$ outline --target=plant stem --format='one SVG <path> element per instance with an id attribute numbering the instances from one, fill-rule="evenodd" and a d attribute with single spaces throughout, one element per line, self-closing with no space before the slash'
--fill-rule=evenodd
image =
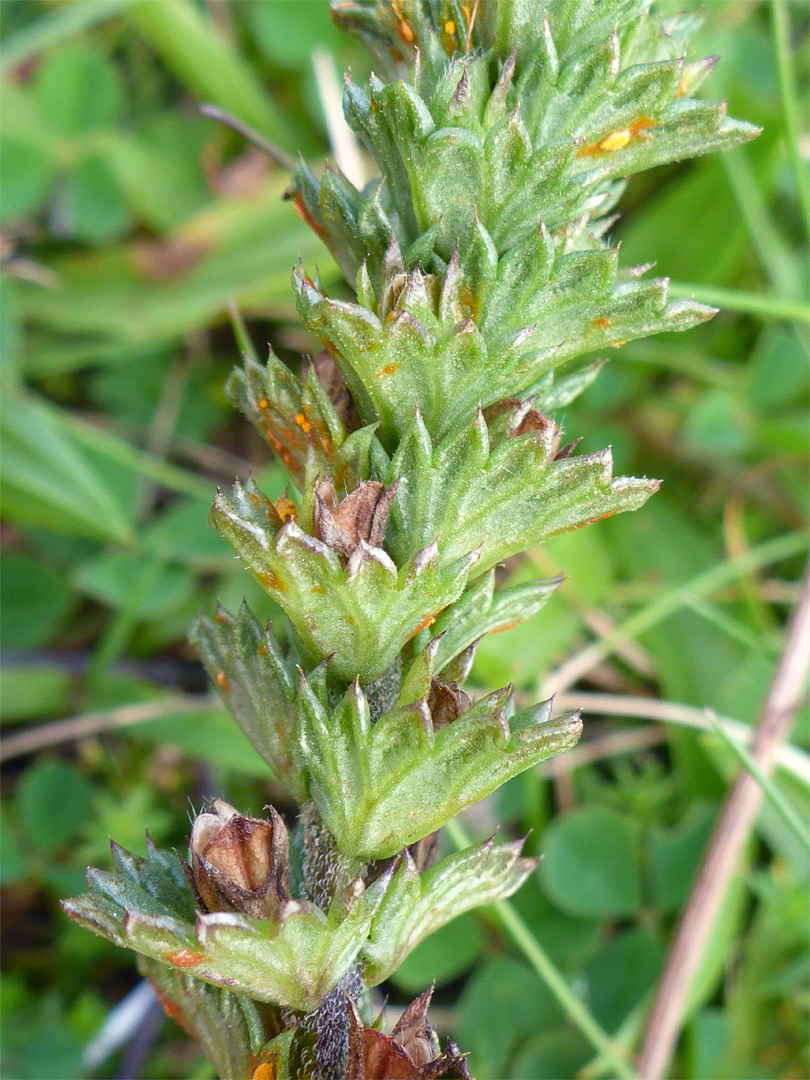
<path id="1" fill-rule="evenodd" d="M 574 692 L 558 694 L 554 702 L 561 711 L 581 709 L 585 714 L 603 716 L 631 717 L 689 727 L 708 732 L 712 731 L 712 724 L 706 710 L 679 703 L 635 696 L 600 693 Z M 810 755 L 788 742 L 777 748 L 776 764 L 810 789 Z M 750 725 L 725 717 L 718 717 L 729 739 L 740 745 L 748 745 L 756 732 Z M 567 753 L 566 758 L 576 761 L 580 746 Z"/>
<path id="2" fill-rule="evenodd" d="M 568 689 L 586 673 L 613 653 L 621 645 L 647 631 L 680 609 L 688 599 L 703 596 L 736 580 L 749 571 L 796 555 L 806 549 L 807 537 L 804 532 L 798 531 L 774 539 L 749 550 L 741 555 L 718 564 L 662 595 L 618 625 L 615 629 L 562 664 L 549 675 L 543 684 L 543 694 L 547 696 Z"/>
<path id="3" fill-rule="evenodd" d="M 108 710 L 90 713 L 29 728 L 0 741 L 0 763 L 14 758 L 65 742 L 164 718 L 171 715 L 191 712 L 224 711 L 221 703 L 212 695 L 174 695 L 160 698 L 155 701 L 141 702 Z"/>
<path id="4" fill-rule="evenodd" d="M 612 1066 L 616 1074 L 624 1080 L 639 1080 L 638 1075 L 624 1055 L 622 1050 L 597 1022 L 571 989 L 565 979 L 509 901 L 498 901 L 490 907 L 539 977 L 546 985 L 570 1018 L 593 1046 Z M 444 826 L 457 851 L 472 846 L 473 841 L 459 821 L 455 818 Z"/>
<path id="5" fill-rule="evenodd" d="M 810 854 L 810 835 L 794 810 L 772 779 L 766 776 L 745 748 L 728 735 L 724 727 L 713 713 L 707 712 L 708 717 L 717 733 L 743 766 L 754 778 L 779 815 Z"/>
<path id="6" fill-rule="evenodd" d="M 762 790 L 750 772 L 743 772 L 737 779 L 726 798 L 715 825 L 689 898 L 680 918 L 654 1001 L 640 1058 L 639 1071 L 646 1080 L 660 1080 L 667 1068 L 680 1032 L 688 996 L 693 980 L 762 800 Z M 801 597 L 788 626 L 783 651 L 764 704 L 751 755 L 766 776 L 770 773 L 779 747 L 786 739 L 805 687 L 810 660 L 810 571 L 809 567 L 805 574 Z"/>

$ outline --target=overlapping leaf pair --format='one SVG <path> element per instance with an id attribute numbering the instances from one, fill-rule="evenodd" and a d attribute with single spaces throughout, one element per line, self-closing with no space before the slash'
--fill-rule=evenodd
<path id="1" fill-rule="evenodd" d="M 219 840 L 219 851 L 195 851 L 193 834 L 187 867 L 176 854 L 158 850 L 147 837 L 147 855 L 142 859 L 112 844 L 114 872 L 87 871 L 88 893 L 62 904 L 74 921 L 177 972 L 261 1002 L 273 1003 L 302 1013 L 314 1010 L 353 967 L 362 973 L 367 986 L 380 983 L 423 938 L 463 912 L 515 890 L 534 868 L 537 860 L 520 858 L 521 842 L 493 845 L 491 841 L 447 858 L 421 876 L 407 850 L 367 887 L 360 874 L 337 886 L 326 910 L 309 900 L 290 896 L 286 829 L 276 814 L 271 822 L 241 817 L 223 803 L 196 820 L 219 818 L 219 830 L 228 833 Z M 260 876 L 246 877 L 246 863 L 254 876 L 262 859 L 256 844 L 258 829 L 273 828 L 276 846 L 283 851 L 283 862 L 267 862 Z M 273 895 L 257 918 L 256 897 Z"/>
<path id="2" fill-rule="evenodd" d="M 283 659 L 270 630 L 263 631 L 244 605 L 235 619 L 221 609 L 213 620 L 199 619 L 195 640 L 214 682 L 248 738 L 298 800 L 313 799 L 323 822 L 343 854 L 367 861 L 385 859 L 438 829 L 460 811 L 524 769 L 575 743 L 581 726 L 576 715 L 551 720 L 551 701 L 507 719 L 509 687 L 471 704 L 457 686 L 467 672 L 475 642 L 483 633 L 536 612 L 557 583 L 540 582 L 506 591 L 493 601 L 493 575 L 488 575 L 468 597 L 466 604 L 442 617 L 442 632 L 421 649 L 402 680 L 396 699 L 372 723 L 371 706 L 358 677 L 335 704 L 331 703 L 326 664 L 305 675 Z"/>

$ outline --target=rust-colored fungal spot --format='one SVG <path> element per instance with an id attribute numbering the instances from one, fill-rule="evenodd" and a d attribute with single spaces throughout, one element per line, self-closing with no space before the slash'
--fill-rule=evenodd
<path id="1" fill-rule="evenodd" d="M 577 155 L 579 157 L 596 155 L 616 152 L 628 146 L 633 139 L 638 138 L 645 130 L 654 125 L 654 121 L 644 115 L 632 122 L 628 127 L 611 132 L 600 140 L 596 142 L 580 148 Z"/>
<path id="2" fill-rule="evenodd" d="M 263 586 L 269 591 L 276 591 L 283 592 L 287 590 L 286 584 L 276 575 L 270 572 L 266 572 L 259 575 L 259 579 Z"/>
<path id="3" fill-rule="evenodd" d="M 205 959 L 205 954 L 183 949 L 170 954 L 167 958 L 172 965 L 182 968 L 190 968 L 196 966 Z"/>
<path id="4" fill-rule="evenodd" d="M 164 1012 L 168 1018 L 179 1022 L 182 1015 L 181 1011 L 176 1003 L 168 997 L 157 987 L 152 983 L 153 990 L 154 989 L 159 1002 L 163 1008 Z"/>
<path id="5" fill-rule="evenodd" d="M 297 413 L 294 418 L 295 424 L 303 431 L 305 435 L 309 435 L 313 430 L 313 425 L 307 417 L 302 413 Z"/>
<path id="6" fill-rule="evenodd" d="M 604 316 L 600 316 L 591 321 L 591 326 L 597 328 L 606 329 L 611 326 L 611 320 Z"/>
<path id="7" fill-rule="evenodd" d="M 399 369 L 401 365 L 400 362 L 393 361 L 381 367 L 375 374 L 375 378 L 380 379 L 395 374 Z"/>
<path id="8" fill-rule="evenodd" d="M 430 615 L 423 620 L 413 633 L 412 637 L 418 635 L 423 630 L 432 625 L 436 622 L 437 615 Z"/>
<path id="9" fill-rule="evenodd" d="M 297 507 L 295 503 L 288 499 L 282 496 L 275 501 L 274 506 L 276 513 L 282 524 L 290 520 L 297 521 Z"/>
<path id="10" fill-rule="evenodd" d="M 252 1076 L 252 1080 L 277 1080 L 278 1074 L 275 1063 L 270 1061 L 259 1064 Z"/>
<path id="11" fill-rule="evenodd" d="M 223 693 L 228 693 L 230 685 L 228 677 L 224 671 L 219 671 L 216 676 L 216 684 Z"/>

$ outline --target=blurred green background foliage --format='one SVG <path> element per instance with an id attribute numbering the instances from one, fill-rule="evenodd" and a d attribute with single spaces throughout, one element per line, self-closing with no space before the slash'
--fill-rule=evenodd
<path id="1" fill-rule="evenodd" d="M 271 604 L 204 520 L 215 485 L 253 472 L 273 497 L 284 489 L 285 477 L 224 397 L 223 382 L 237 355 L 227 307 L 237 306 L 260 352 L 268 342 L 293 365 L 316 346 L 296 321 L 288 277 L 297 256 L 338 287 L 328 255 L 283 199 L 285 171 L 197 109 L 206 100 L 238 116 L 285 151 L 317 162 L 330 152 L 322 100 L 340 88 L 313 75 L 313 51 L 360 78 L 370 66 L 360 47 L 331 28 L 326 0 L 70 0 L 3 0 L 0 132 L 2 255 L 2 723 L 7 745 L 2 798 L 3 1076 L 25 1078 L 105 1076 L 206 1077 L 209 1067 L 176 1026 L 155 1021 L 154 1036 L 97 1061 L 86 1053 L 113 1008 L 139 982 L 131 957 L 67 922 L 57 899 L 81 891 L 84 865 L 108 866 L 107 836 L 142 851 L 144 827 L 160 844 L 184 848 L 190 810 L 215 793 L 254 814 L 275 795 L 263 763 L 213 698 L 184 636 L 191 616 L 247 597 L 260 617 L 275 618 Z M 642 511 L 554 541 L 503 571 L 514 579 L 566 569 L 566 584 L 533 622 L 482 642 L 473 676 L 480 691 L 512 680 L 519 696 L 541 694 L 563 662 L 600 640 L 603 653 L 572 688 L 694 707 L 752 725 L 768 687 L 806 551 L 808 423 L 807 201 L 800 176 L 808 157 L 807 9 L 788 5 L 788 34 L 780 33 L 777 7 L 757 0 L 718 0 L 707 7 L 695 51 L 723 56 L 707 92 L 729 99 L 731 114 L 764 126 L 760 139 L 728 155 L 657 170 L 631 182 L 614 232 L 626 263 L 654 261 L 681 291 L 725 308 L 712 322 L 689 333 L 626 345 L 611 356 L 595 385 L 561 419 L 586 452 L 612 443 L 618 471 L 663 477 L 663 489 Z M 530 834 L 529 848 L 546 857 L 513 904 L 601 1025 L 631 1048 L 719 804 L 739 764 L 703 717 L 703 730 L 620 714 L 587 719 L 589 755 L 516 779 L 466 820 L 470 833 Z M 694 1079 L 807 1076 L 807 855 L 780 817 L 766 805 L 694 987 L 674 1074 Z M 611 1075 L 526 961 L 485 913 L 462 917 L 419 947 L 385 988 L 394 1006 L 437 979 L 436 1025 L 458 1039 L 477 1077 L 561 1078 Z M 799 814 L 808 816 L 807 757 L 775 779 Z M 40 726 L 75 716 L 97 721 L 95 733 L 63 741 Z M 785 118 L 785 85 L 795 91 L 798 133 Z M 796 748 L 808 750 L 807 710 L 793 729 Z"/>

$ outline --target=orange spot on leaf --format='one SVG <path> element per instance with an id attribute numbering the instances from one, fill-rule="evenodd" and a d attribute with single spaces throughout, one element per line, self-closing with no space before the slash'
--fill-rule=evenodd
<path id="1" fill-rule="evenodd" d="M 379 379 L 395 374 L 399 369 L 401 365 L 400 362 L 392 362 L 381 367 L 375 374 L 375 377 Z"/>
<path id="2" fill-rule="evenodd" d="M 167 958 L 170 963 L 178 967 L 185 968 L 193 967 L 197 965 L 205 959 L 205 954 L 183 949 L 170 954 Z"/>
<path id="3" fill-rule="evenodd" d="M 641 116 L 631 123 L 628 127 L 611 132 L 596 142 L 580 148 L 577 154 L 578 157 L 598 155 L 605 153 L 612 153 L 624 148 L 637 138 L 647 129 L 654 126 L 654 121 L 645 116 Z"/>
<path id="4" fill-rule="evenodd" d="M 297 426 L 301 428 L 305 435 L 309 435 L 313 430 L 313 425 L 302 412 L 295 415 L 294 420 Z"/>
<path id="5" fill-rule="evenodd" d="M 432 615 L 425 618 L 415 630 L 412 636 L 413 638 L 423 630 L 432 625 L 436 622 L 437 615 Z"/>
<path id="6" fill-rule="evenodd" d="M 229 679 L 224 671 L 219 671 L 216 676 L 216 682 L 220 690 L 224 693 L 228 693 L 230 686 Z"/>
<path id="7" fill-rule="evenodd" d="M 286 584 L 276 575 L 270 572 L 266 572 L 259 575 L 259 579 L 264 587 L 269 591 L 276 591 L 283 592 L 287 590 Z"/>

